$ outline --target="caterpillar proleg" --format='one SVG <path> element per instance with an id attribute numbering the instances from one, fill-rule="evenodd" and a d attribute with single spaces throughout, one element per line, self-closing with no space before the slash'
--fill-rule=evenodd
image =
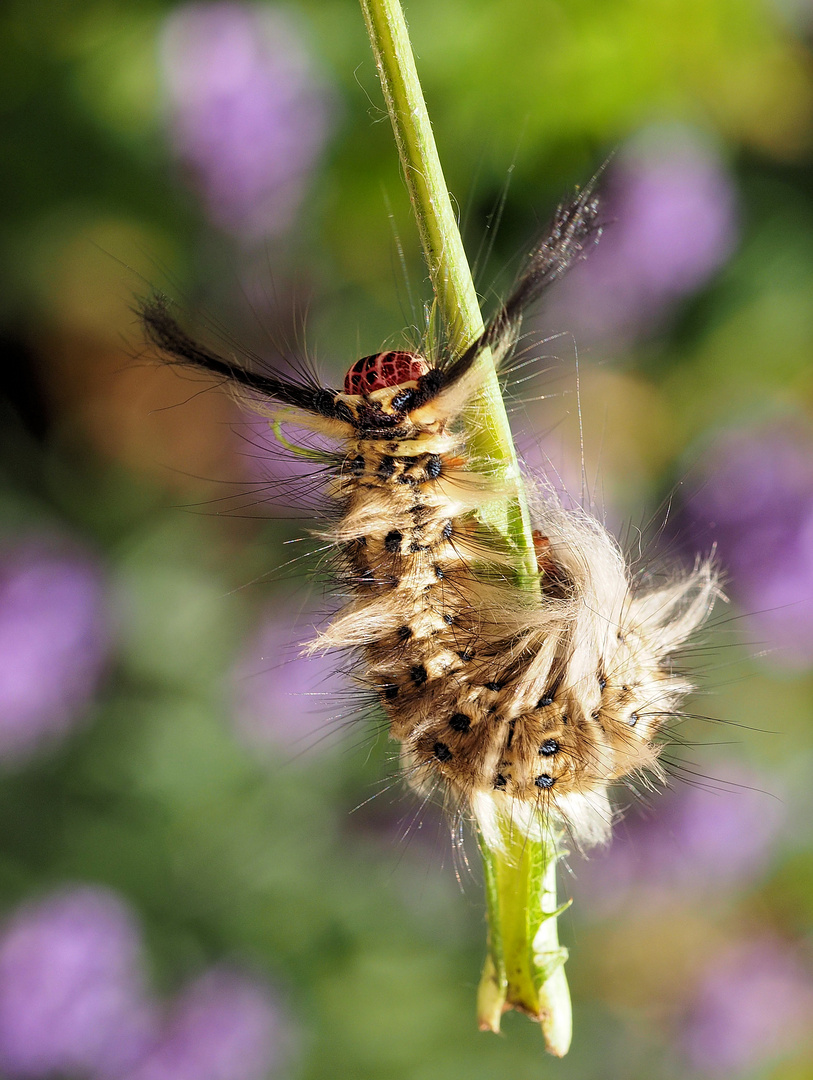
<path id="1" fill-rule="evenodd" d="M 197 343 L 179 325 L 162 295 L 146 299 L 139 309 L 148 337 L 168 363 L 194 367 L 223 379 L 274 421 L 314 430 L 334 447 L 319 453 L 331 519 L 320 535 L 336 550 L 339 582 L 349 599 L 308 649 L 357 649 L 361 681 L 378 695 L 392 738 L 400 744 L 405 774 L 416 789 L 441 789 L 448 804 L 466 817 L 474 815 L 492 848 L 500 844 L 499 816 L 531 834 L 545 818 L 583 847 L 605 840 L 613 818 L 609 798 L 613 785 L 641 774 L 658 774 L 658 734 L 692 686 L 672 663 L 681 646 L 708 615 L 717 591 L 716 573 L 709 559 L 657 586 L 633 578 L 615 541 L 587 510 L 564 508 L 545 478 L 516 477 L 531 493 L 540 588 L 518 588 L 505 539 L 489 528 L 481 510 L 505 494 L 471 443 L 460 420 L 483 378 L 479 360 L 487 349 L 503 367 L 516 345 L 523 313 L 599 237 L 598 202 L 590 186 L 557 211 L 549 235 L 533 249 L 517 284 L 475 341 L 455 353 L 451 346 L 437 357 L 399 350 L 365 357 L 351 365 L 341 391 L 247 366 Z"/>

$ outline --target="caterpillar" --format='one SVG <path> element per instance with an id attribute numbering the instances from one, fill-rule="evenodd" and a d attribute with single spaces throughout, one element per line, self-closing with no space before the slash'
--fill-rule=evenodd
<path id="1" fill-rule="evenodd" d="M 348 599 L 308 649 L 356 649 L 360 679 L 378 696 L 392 738 L 400 744 L 404 773 L 416 789 L 440 789 L 459 812 L 474 815 L 484 828 L 496 810 L 529 827 L 542 811 L 584 847 L 605 840 L 613 818 L 609 795 L 614 784 L 658 772 L 658 734 L 692 686 L 673 661 L 680 648 L 707 617 L 718 591 L 713 563 L 703 559 L 665 584 L 651 585 L 629 571 L 619 547 L 600 522 L 583 509 L 566 509 L 545 480 L 522 479 L 533 508 L 540 587 L 531 591 L 516 584 L 506 543 L 484 524 L 480 510 L 505 492 L 473 449 L 460 419 L 484 378 L 479 360 L 486 349 L 503 368 L 516 346 L 523 313 L 599 239 L 599 200 L 589 187 L 558 208 L 547 237 L 533 249 L 515 287 L 476 340 L 457 352 L 449 345 L 435 358 L 402 349 L 363 357 L 351 366 L 340 391 L 306 377 L 290 378 L 271 369 L 255 370 L 194 340 L 179 326 L 164 295 L 153 295 L 139 303 L 146 336 L 167 363 L 200 369 L 232 386 L 251 406 L 329 440 L 331 450 L 313 452 L 325 469 L 324 495 L 333 513 L 320 534 L 335 550 L 338 579 Z"/>

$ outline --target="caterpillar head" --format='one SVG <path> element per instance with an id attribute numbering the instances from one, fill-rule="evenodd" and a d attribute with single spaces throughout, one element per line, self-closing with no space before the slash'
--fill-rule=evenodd
<path id="1" fill-rule="evenodd" d="M 404 351 L 389 351 L 363 357 L 356 361 L 345 376 L 344 391 L 345 395 L 360 396 L 386 388 L 399 386 L 407 383 L 417 385 L 417 381 L 429 371 L 429 365 L 425 358 L 418 354 Z"/>

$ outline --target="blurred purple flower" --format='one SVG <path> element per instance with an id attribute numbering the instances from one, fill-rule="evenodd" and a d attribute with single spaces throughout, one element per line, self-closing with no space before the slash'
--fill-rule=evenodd
<path id="1" fill-rule="evenodd" d="M 278 1064 L 287 1051 L 288 1035 L 276 1002 L 267 986 L 242 974 L 224 969 L 213 969 L 185 990 L 175 1004 L 163 1031 L 137 1067 L 126 1075 L 126 1080 L 259 1080 Z"/>
<path id="2" fill-rule="evenodd" d="M 813 441 L 808 432 L 787 422 L 782 428 L 744 429 L 725 434 L 704 458 L 705 479 L 685 508 L 691 538 L 707 547 L 710 539 L 717 541 L 719 557 L 730 578 L 730 590 L 747 614 L 757 640 L 775 651 L 772 659 L 786 666 L 805 667 L 813 660 Z"/>
<path id="3" fill-rule="evenodd" d="M 810 1040 L 810 1018 L 813 1014 L 813 981 L 786 944 L 765 939 L 740 944 L 713 958 L 704 974 L 686 1020 L 681 1040 L 686 1055 L 696 1071 L 704 1075 L 731 1077 L 755 1072 L 768 1061 L 799 1048 L 803 1040 Z"/>
<path id="4" fill-rule="evenodd" d="M 256 751 L 271 751 L 283 745 L 293 750 L 307 750 L 317 745 L 322 749 L 331 745 L 330 735 L 336 734 L 336 722 L 341 720 L 348 707 L 343 701 L 344 682 L 337 672 L 335 657 L 316 656 L 302 657 L 300 643 L 313 637 L 316 632 L 305 617 L 294 618 L 295 611 L 281 597 L 264 619 L 232 672 L 235 700 L 234 716 L 237 732 L 243 742 Z M 286 610 L 291 612 L 291 619 L 283 617 Z"/>
<path id="5" fill-rule="evenodd" d="M 6 1076 L 39 1077 L 56 1072 L 114 1075 L 131 1066 L 144 1049 L 152 1031 L 152 1014 L 144 996 L 138 929 L 128 909 L 114 894 L 97 887 L 67 889 L 17 911 L 0 936 L 0 1068 Z"/>
<path id="6" fill-rule="evenodd" d="M 602 183 L 604 207 L 601 217 L 607 224 L 597 248 L 563 282 L 555 301 L 561 322 L 586 339 L 623 342 L 658 325 L 676 301 L 700 287 L 726 260 L 736 240 L 736 212 L 733 188 L 722 162 L 709 144 L 687 129 L 661 129 L 644 131 L 614 158 Z"/>
<path id="7" fill-rule="evenodd" d="M 226 0 L 214 3 L 190 3 L 175 10 L 168 20 L 163 36 L 162 63 L 168 98 L 170 129 L 177 153 L 201 192 L 212 220 L 220 227 L 252 241 L 280 233 L 291 225 L 302 199 L 304 188 L 327 139 L 331 109 L 329 97 L 295 19 L 283 9 Z"/>
<path id="8" fill-rule="evenodd" d="M 708 892 L 735 888 L 757 879 L 768 868 L 774 844 L 786 818 L 783 803 L 766 789 L 765 778 L 729 769 L 704 785 L 682 785 L 665 794 L 658 804 L 657 811 L 647 818 L 630 815 L 619 830 L 605 859 L 598 853 L 579 870 L 579 880 L 590 894 L 592 907 L 607 916 L 622 906 L 628 906 L 629 896 L 645 890 Z"/>
<path id="9" fill-rule="evenodd" d="M 11 759 L 23 756 L 44 740 L 64 734 L 90 702 L 99 682 L 109 648 L 103 584 L 99 569 L 86 554 L 74 550 L 60 551 L 35 540 L 0 554 L 0 757 Z"/>

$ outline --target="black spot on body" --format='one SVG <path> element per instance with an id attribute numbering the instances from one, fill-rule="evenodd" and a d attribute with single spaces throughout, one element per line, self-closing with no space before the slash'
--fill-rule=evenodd
<path id="1" fill-rule="evenodd" d="M 389 684 L 383 687 L 383 691 L 384 697 L 388 700 L 392 700 L 398 696 L 399 688 L 396 684 Z"/>
<path id="2" fill-rule="evenodd" d="M 386 455 L 381 458 L 377 471 L 379 476 L 383 478 L 388 478 L 392 476 L 396 469 L 395 461 L 392 456 Z"/>
<path id="3" fill-rule="evenodd" d="M 497 774 L 494 780 L 493 788 L 497 790 L 503 790 L 507 787 L 507 782 L 506 777 L 502 774 Z"/>
<path id="4" fill-rule="evenodd" d="M 418 552 L 430 550 L 430 546 L 425 544 L 421 544 L 417 542 L 412 542 L 409 547 L 410 553 L 418 553 Z"/>
<path id="5" fill-rule="evenodd" d="M 400 552 L 403 537 L 401 532 L 397 530 L 392 530 L 386 534 L 384 541 L 384 546 L 387 552 L 394 554 Z"/>
<path id="6" fill-rule="evenodd" d="M 362 455 L 358 455 L 350 461 L 350 470 L 353 475 L 358 476 L 364 473 L 366 465 L 364 457 Z"/>
<path id="7" fill-rule="evenodd" d="M 548 774 L 543 774 L 536 777 L 533 784 L 541 789 L 549 789 L 554 785 L 555 781 L 553 777 Z"/>
<path id="8" fill-rule="evenodd" d="M 321 388 L 314 393 L 309 407 L 322 416 L 333 417 L 352 423 L 354 419 L 353 412 L 346 403 L 342 402 L 336 397 L 335 392 L 325 388 Z"/>
<path id="9" fill-rule="evenodd" d="M 451 759 L 453 755 L 447 744 L 439 741 L 434 744 L 433 751 L 435 756 L 440 762 L 445 762 Z"/>
<path id="10" fill-rule="evenodd" d="M 410 675 L 413 682 L 417 686 L 422 686 L 427 682 L 428 676 L 426 669 L 423 665 L 416 665 L 411 668 Z"/>
<path id="11" fill-rule="evenodd" d="M 406 625 L 402 625 L 398 630 L 398 636 L 401 641 L 405 641 L 412 637 L 412 631 L 410 627 Z"/>
<path id="12" fill-rule="evenodd" d="M 418 386 L 414 394 L 414 408 L 429 401 L 440 391 L 444 384 L 444 378 L 443 374 L 440 370 L 435 368 L 423 375 L 418 380 Z"/>
<path id="13" fill-rule="evenodd" d="M 446 540 L 450 539 L 453 533 L 453 522 L 450 520 L 444 524 L 441 535 Z"/>
<path id="14" fill-rule="evenodd" d="M 560 748 L 558 741 L 552 738 L 548 738 L 539 748 L 539 754 L 546 756 L 552 756 L 559 752 Z"/>
<path id="15" fill-rule="evenodd" d="M 628 722 L 629 726 L 633 727 L 637 724 L 639 717 L 638 713 L 632 712 L 630 715 Z"/>
<path id="16" fill-rule="evenodd" d="M 434 480 L 440 476 L 443 468 L 443 461 L 439 454 L 431 454 L 426 462 L 425 471 L 427 479 Z"/>
<path id="17" fill-rule="evenodd" d="M 455 713 L 449 721 L 449 726 L 454 730 L 458 732 L 465 733 L 469 731 L 471 727 L 471 721 L 469 717 L 461 713 Z"/>
<path id="18" fill-rule="evenodd" d="M 607 678 L 603 675 L 599 675 L 598 679 L 600 690 L 603 691 L 607 688 Z"/>
<path id="19" fill-rule="evenodd" d="M 387 445 L 387 449 L 390 454 L 392 454 L 396 452 L 398 448 L 398 442 L 391 442 Z"/>
<path id="20" fill-rule="evenodd" d="M 415 397 L 415 391 L 411 388 L 402 391 L 392 397 L 391 402 L 391 408 L 396 412 L 406 412 L 412 407 Z"/>
<path id="21" fill-rule="evenodd" d="M 506 748 L 510 748 L 512 746 L 514 735 L 515 730 L 516 720 L 511 720 L 508 724 L 508 734 L 506 744 Z"/>
<path id="22" fill-rule="evenodd" d="M 452 625 L 455 620 L 455 616 L 447 613 L 443 615 L 443 621 L 448 625 Z"/>
<path id="23" fill-rule="evenodd" d="M 499 682 L 493 681 L 485 684 L 486 688 L 491 691 L 498 691 L 502 689 L 503 684 Z"/>
<path id="24" fill-rule="evenodd" d="M 554 698 L 551 694 L 546 694 L 539 699 L 537 707 L 540 708 L 544 708 L 549 706 L 553 704 Z"/>
<path id="25" fill-rule="evenodd" d="M 468 648 L 458 652 L 459 658 L 465 662 L 472 660 L 475 656 L 475 650 Z"/>

